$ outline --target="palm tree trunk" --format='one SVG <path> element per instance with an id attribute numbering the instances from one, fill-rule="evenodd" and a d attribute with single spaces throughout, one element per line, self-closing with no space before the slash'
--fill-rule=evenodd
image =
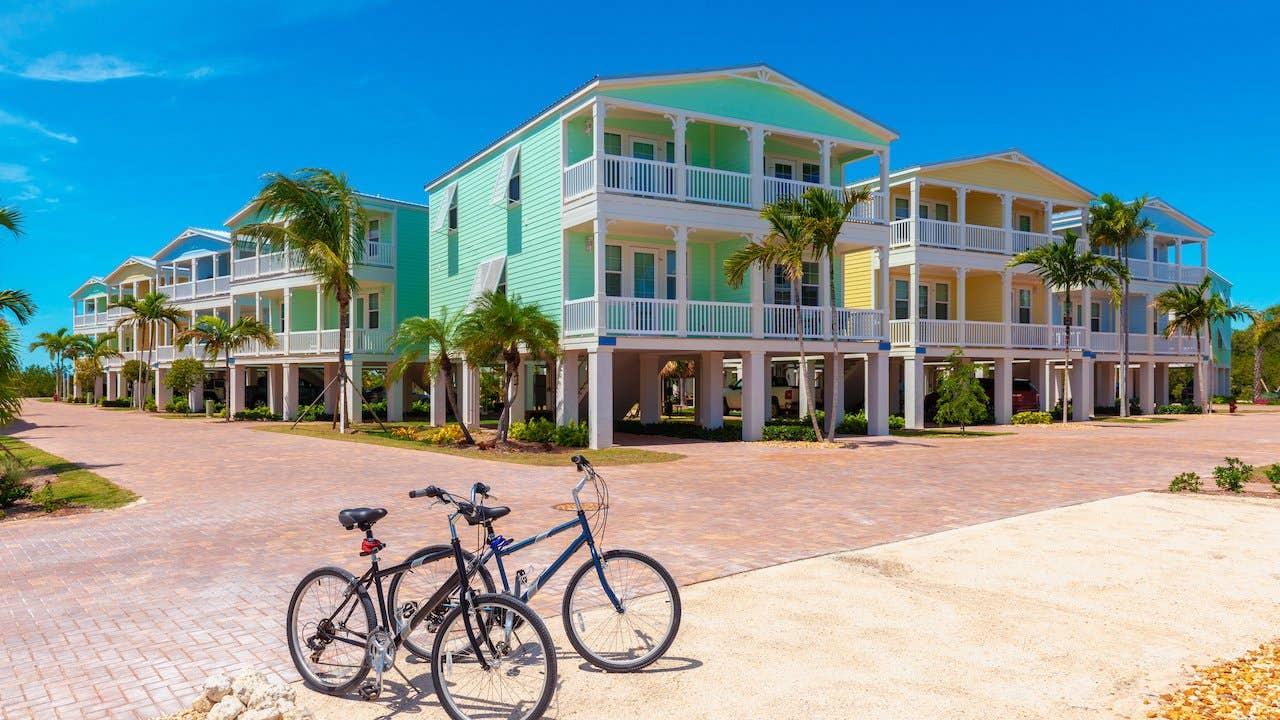
<path id="1" fill-rule="evenodd" d="M 1196 382 L 1199 387 L 1200 394 L 1204 397 L 1205 402 L 1202 408 L 1202 414 L 1207 414 L 1211 412 L 1212 398 L 1208 388 L 1205 370 L 1206 363 L 1203 361 L 1201 333 L 1197 330 L 1196 335 L 1196 363 L 1197 375 Z"/>
<path id="2" fill-rule="evenodd" d="M 496 441 L 505 444 L 508 440 L 512 406 L 518 387 L 519 359 L 518 354 L 514 361 L 508 358 L 504 363 L 503 396 L 504 403 L 499 419 L 496 437 Z"/>
<path id="3" fill-rule="evenodd" d="M 226 414 L 225 422 L 231 422 L 233 414 L 231 408 L 232 380 L 231 365 L 230 361 L 231 355 L 231 349 L 226 347 L 224 358 L 226 373 L 224 384 L 224 411 Z"/>
<path id="4" fill-rule="evenodd" d="M 1119 416 L 1123 418 L 1129 416 L 1129 390 L 1128 386 L 1129 376 L 1129 335 L 1130 331 L 1128 298 L 1129 290 L 1129 280 L 1127 276 L 1130 266 L 1130 256 L 1129 247 L 1127 243 L 1124 248 L 1124 264 L 1126 271 L 1126 276 L 1122 284 L 1121 312 L 1122 334 L 1122 366 L 1119 378 Z"/>
<path id="5" fill-rule="evenodd" d="M 801 299 L 801 290 L 799 280 L 795 279 L 792 283 L 795 301 L 797 338 L 799 347 L 800 365 L 799 371 L 801 387 L 804 396 L 807 400 L 802 409 L 809 416 L 816 441 L 821 442 L 825 439 L 818 423 L 814 409 L 813 387 L 809 380 L 807 361 L 807 357 L 804 344 L 804 326 Z"/>
<path id="6" fill-rule="evenodd" d="M 349 420 L 350 409 L 347 402 L 347 385 L 350 380 L 347 376 L 345 363 L 346 347 L 346 334 L 348 322 L 348 312 L 350 304 L 350 298 L 348 294 L 340 291 L 337 296 L 339 308 L 338 365 L 338 383 L 339 387 L 338 406 L 334 421 L 338 425 L 340 432 L 345 434 Z"/>
<path id="7" fill-rule="evenodd" d="M 455 417 L 458 421 L 467 445 L 474 444 L 474 440 L 465 424 L 462 420 L 462 416 L 457 405 L 456 393 L 454 389 L 454 377 L 452 363 L 446 354 L 442 353 L 440 359 L 441 371 L 444 377 L 446 401 L 453 411 Z"/>
<path id="8" fill-rule="evenodd" d="M 1263 393 L 1263 383 L 1262 379 L 1263 365 L 1263 354 L 1260 337 L 1255 343 L 1253 370 L 1253 375 L 1254 379 L 1253 386 L 1253 400 L 1256 402 L 1260 400 Z"/>
<path id="9" fill-rule="evenodd" d="M 834 255 L 829 257 L 828 267 L 829 271 L 828 285 L 830 321 L 832 338 L 833 355 L 838 358 L 840 354 L 836 297 L 835 294 L 836 280 L 835 259 Z M 843 418 L 843 408 L 826 408 L 826 426 L 827 438 L 828 442 L 834 442 L 838 426 Z M 843 374 L 837 378 L 830 372 L 831 368 L 827 368 L 824 372 L 824 383 L 837 382 L 844 382 Z M 843 397 L 843 393 L 830 392 L 827 396 L 836 397 Z"/>
<path id="10" fill-rule="evenodd" d="M 1064 313 L 1064 350 L 1063 383 L 1061 399 L 1062 413 L 1062 421 L 1065 426 L 1069 421 L 1069 403 L 1068 398 L 1070 390 L 1070 382 L 1069 377 L 1071 356 L 1070 351 L 1070 340 L 1071 326 L 1069 309 L 1071 302 L 1070 288 L 1067 287 L 1064 300 L 1067 309 Z"/>

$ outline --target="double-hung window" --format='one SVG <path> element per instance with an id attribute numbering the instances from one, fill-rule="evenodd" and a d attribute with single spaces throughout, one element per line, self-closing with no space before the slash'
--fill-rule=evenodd
<path id="1" fill-rule="evenodd" d="M 821 182 L 820 177 L 820 166 L 815 163 L 804 162 L 802 165 L 802 178 L 805 183 L 818 184 Z"/>
<path id="2" fill-rule="evenodd" d="M 369 220 L 367 229 L 366 240 L 369 242 L 378 242 L 380 239 L 380 219 L 375 218 Z"/>
<path id="3" fill-rule="evenodd" d="M 1030 289 L 1018 289 L 1018 322 L 1021 324 L 1030 324 L 1032 321 L 1032 294 Z"/>
<path id="4" fill-rule="evenodd" d="M 939 320 L 949 320 L 949 285 L 942 283 L 937 283 L 935 287 L 934 314 L 934 319 Z"/>
<path id="5" fill-rule="evenodd" d="M 909 283 L 907 280 L 897 279 L 894 282 L 894 307 L 893 318 L 897 320 L 909 319 Z"/>
<path id="6" fill-rule="evenodd" d="M 606 245 L 605 252 L 605 290 L 607 296 L 618 297 L 622 295 L 623 264 L 622 259 L 622 247 L 618 245 Z"/>
<path id="7" fill-rule="evenodd" d="M 806 261 L 803 264 L 803 270 L 801 284 L 801 304 L 807 306 L 819 306 L 820 294 L 820 266 L 818 262 Z"/>
<path id="8" fill-rule="evenodd" d="M 773 304 L 780 305 L 788 305 L 792 304 L 791 284 L 783 267 L 775 264 L 773 276 Z"/>
<path id="9" fill-rule="evenodd" d="M 1032 219 L 1030 215 L 1020 214 L 1018 217 L 1018 230 L 1021 232 L 1031 232 L 1032 228 Z"/>
<path id="10" fill-rule="evenodd" d="M 1090 329 L 1094 332 L 1101 332 L 1101 317 L 1100 304 L 1095 302 L 1090 305 Z"/>
<path id="11" fill-rule="evenodd" d="M 376 292 L 372 292 L 368 294 L 366 301 L 366 328 L 371 330 L 380 328 L 380 295 Z"/>
<path id="12" fill-rule="evenodd" d="M 458 183 L 454 182 L 443 188 L 441 192 L 441 201 L 433 210 L 433 215 L 431 219 L 431 231 L 447 230 L 452 233 L 458 229 L 458 202 L 457 197 Z"/>
<path id="13" fill-rule="evenodd" d="M 677 295 L 677 259 L 675 250 L 666 250 L 665 281 L 666 299 L 676 299 Z"/>
<path id="14" fill-rule="evenodd" d="M 907 219 L 909 216 L 909 199 L 907 198 L 897 197 L 899 198 L 894 198 L 894 219 Z"/>
<path id="15" fill-rule="evenodd" d="M 921 319 L 929 319 L 929 285 L 921 284 L 918 288 L 918 317 Z"/>

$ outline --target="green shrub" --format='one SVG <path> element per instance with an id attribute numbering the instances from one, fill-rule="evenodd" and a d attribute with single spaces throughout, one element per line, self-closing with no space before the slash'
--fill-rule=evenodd
<path id="1" fill-rule="evenodd" d="M 1243 492 L 1244 484 L 1252 478 L 1254 468 L 1235 457 L 1224 457 L 1226 465 L 1216 466 L 1213 472 L 1216 485 L 1223 490 L 1236 493 Z"/>
<path id="2" fill-rule="evenodd" d="M 190 411 L 188 401 L 186 397 L 177 397 L 166 403 L 164 410 L 169 413 L 180 413 L 185 414 Z"/>
<path id="3" fill-rule="evenodd" d="M 116 399 L 103 399 L 100 403 L 102 407 L 125 408 L 132 406 L 131 400 L 125 398 L 120 398 Z"/>
<path id="4" fill-rule="evenodd" d="M 157 406 L 155 401 L 153 397 L 147 397 L 144 401 L 143 407 L 144 411 L 149 412 L 157 412 Z"/>
<path id="5" fill-rule="evenodd" d="M 708 429 L 691 423 L 662 421 L 652 424 L 644 424 L 635 420 L 623 420 L 615 423 L 615 431 L 633 434 L 662 436 L 686 439 L 695 439 L 721 442 L 741 440 L 741 426 L 737 423 L 714 429 Z"/>
<path id="6" fill-rule="evenodd" d="M 239 420 L 264 421 L 278 421 L 282 419 L 280 415 L 271 412 L 267 406 L 260 405 L 256 407 L 235 413 L 234 419 Z"/>
<path id="7" fill-rule="evenodd" d="M 305 408 L 298 414 L 301 421 L 329 421 L 333 419 L 331 414 L 326 412 L 323 403 L 319 403 Z"/>
<path id="8" fill-rule="evenodd" d="M 456 445 L 463 441 L 464 437 L 460 426 L 456 424 L 448 424 L 437 428 L 425 428 L 419 432 L 419 439 L 425 442 L 440 446 Z"/>
<path id="9" fill-rule="evenodd" d="M 554 443 L 557 435 L 555 424 L 545 420 L 535 419 L 527 422 L 516 422 L 511 424 L 509 434 L 512 439 L 526 442 L 539 443 Z"/>
<path id="10" fill-rule="evenodd" d="M 1277 492 L 1280 492 L 1280 464 L 1274 464 L 1263 468 L 1263 474 L 1272 485 Z"/>
<path id="11" fill-rule="evenodd" d="M 375 416 L 381 418 L 386 418 L 387 404 L 386 400 L 382 400 L 363 404 L 363 415 Z"/>
<path id="12" fill-rule="evenodd" d="M 411 416 L 428 417 L 430 416 L 431 406 L 430 402 L 423 400 L 415 400 L 410 405 L 407 415 Z"/>
<path id="13" fill-rule="evenodd" d="M 767 441 L 817 441 L 813 429 L 810 425 L 801 425 L 789 423 L 784 424 L 766 423 L 762 429 L 761 439 Z"/>
<path id="14" fill-rule="evenodd" d="M 7 455 L 2 455 L 0 459 L 0 507 L 6 507 L 31 496 L 33 489 L 27 480 L 29 473 L 28 468 L 19 461 Z"/>
<path id="15" fill-rule="evenodd" d="M 837 433 L 862 435 L 866 435 L 868 431 L 868 423 L 865 410 L 855 413 L 846 413 L 837 426 Z"/>
<path id="16" fill-rule="evenodd" d="M 1014 414 L 1011 419 L 1013 424 L 1018 425 L 1027 425 L 1050 424 L 1054 421 L 1051 414 L 1047 412 L 1035 411 L 1025 411 Z"/>
<path id="17" fill-rule="evenodd" d="M 586 447 L 589 443 L 589 427 L 585 421 L 579 421 L 556 427 L 556 445 L 568 448 Z"/>
<path id="18" fill-rule="evenodd" d="M 1172 403 L 1159 406 L 1156 410 L 1156 414 L 1164 415 L 1173 414 L 1199 414 L 1203 411 L 1199 405 L 1191 404 Z"/>
<path id="19" fill-rule="evenodd" d="M 55 495 L 52 484 L 47 481 L 41 489 L 31 495 L 31 500 L 46 513 L 52 513 L 68 504 L 69 500 L 65 498 L 60 498 Z"/>
<path id="20" fill-rule="evenodd" d="M 1063 408 L 1061 402 L 1058 402 L 1050 412 L 1051 417 L 1055 421 L 1061 421 L 1063 418 Z M 1073 409 L 1073 405 L 1068 402 L 1067 411 L 1069 414 Z"/>
<path id="21" fill-rule="evenodd" d="M 904 430 L 906 426 L 904 416 L 890 415 L 889 420 L 889 426 L 890 430 Z"/>
<path id="22" fill-rule="evenodd" d="M 1181 492 L 1199 492 L 1203 486 L 1199 475 L 1194 472 L 1185 472 L 1176 475 L 1169 485 L 1169 491 L 1174 493 Z"/>

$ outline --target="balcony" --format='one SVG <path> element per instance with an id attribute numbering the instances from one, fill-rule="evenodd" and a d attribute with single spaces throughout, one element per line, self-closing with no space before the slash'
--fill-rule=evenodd
<path id="1" fill-rule="evenodd" d="M 1207 268 L 1199 266 L 1183 265 L 1151 260 L 1138 260 L 1130 259 L 1129 264 L 1133 279 L 1186 284 L 1195 284 L 1200 282 L 1207 272 Z"/>
<path id="2" fill-rule="evenodd" d="M 810 340 L 830 340 L 832 336 L 831 309 L 823 307 L 796 307 L 788 305 L 761 305 L 757 323 L 752 304 L 688 300 L 682 319 L 678 301 L 674 300 L 627 297 L 607 297 L 605 301 L 603 335 L 636 336 L 796 339 L 799 331 Z M 836 335 L 839 340 L 873 342 L 885 339 L 882 311 L 869 309 L 835 308 Z M 569 300 L 564 305 L 563 326 L 566 337 L 597 335 L 596 298 Z"/>
<path id="3" fill-rule="evenodd" d="M 78 331 L 84 329 L 100 326 L 106 326 L 109 322 L 109 312 L 104 311 L 79 315 L 75 315 L 73 319 L 73 328 Z"/>
<path id="4" fill-rule="evenodd" d="M 1058 238 L 1049 234 L 1020 231 L 1010 229 L 926 219 L 902 219 L 891 222 L 891 247 L 933 247 L 1011 255 L 1054 242 Z"/>
<path id="5" fill-rule="evenodd" d="M 339 329 L 328 329 L 319 331 L 297 331 L 286 333 L 276 333 L 276 347 L 270 348 L 258 343 L 252 343 L 234 354 L 238 357 L 278 356 L 283 355 L 336 354 L 338 350 Z M 373 354 L 387 354 L 391 333 L 391 329 L 347 329 L 346 352 Z"/>
<path id="6" fill-rule="evenodd" d="M 251 256 L 235 258 L 232 263 L 232 281 L 238 281 L 276 277 L 306 272 L 301 254 L 294 251 L 278 251 Z M 379 240 L 370 240 L 365 242 L 365 254 L 358 264 L 376 267 L 395 267 L 395 248 L 393 243 Z"/>
<path id="7" fill-rule="evenodd" d="M 676 200 L 713 205 L 751 209 L 757 207 L 753 200 L 752 182 L 762 182 L 762 202 L 771 203 L 787 197 L 797 197 L 813 187 L 843 195 L 842 187 L 708 168 L 606 154 L 602 159 L 597 156 L 588 157 L 564 169 L 563 188 L 566 202 L 585 196 L 598 190 L 625 195 Z M 850 217 L 853 222 L 882 223 L 881 196 L 877 191 L 869 201 L 859 204 Z M 596 176 L 597 168 L 601 168 L 602 180 L 597 188 Z"/>
<path id="8" fill-rule="evenodd" d="M 230 275 L 178 283 L 160 287 L 160 291 L 176 301 L 190 300 L 229 294 L 230 285 Z"/>
<path id="9" fill-rule="evenodd" d="M 1060 326 L 974 321 L 944 320 L 921 320 L 917 322 L 915 337 L 911 338 L 911 320 L 894 320 L 889 323 L 891 342 L 896 345 L 935 346 L 977 348 L 1004 348 L 1058 350 L 1063 348 L 1064 328 Z M 1182 336 L 1168 338 L 1158 335 L 1131 333 L 1129 346 L 1132 353 L 1150 354 L 1195 355 L 1195 338 Z M 1090 332 L 1087 345 L 1083 328 L 1072 327 L 1069 345 L 1073 351 L 1090 350 L 1097 353 L 1118 354 L 1122 345 L 1120 333 Z"/>

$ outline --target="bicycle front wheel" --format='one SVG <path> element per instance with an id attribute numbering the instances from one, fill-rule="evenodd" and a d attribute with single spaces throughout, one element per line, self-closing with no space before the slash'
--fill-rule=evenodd
<path id="1" fill-rule="evenodd" d="M 419 617 L 420 605 L 429 600 L 435 592 L 456 574 L 456 564 L 451 546 L 442 544 L 424 547 L 409 556 L 404 562 L 415 563 L 410 569 L 396 575 L 389 586 L 388 606 L 395 616 L 396 627 L 401 627 L 418 616 L 418 624 L 405 633 L 403 644 L 406 650 L 422 660 L 429 659 L 434 635 L 440 626 L 444 616 L 457 602 L 456 588 L 438 607 L 428 609 Z M 478 566 L 477 573 L 481 587 L 475 588 L 478 593 L 495 593 L 496 589 L 490 572 L 483 566 Z M 463 550 L 465 559 L 469 564 L 474 558 L 473 554 Z"/>
<path id="2" fill-rule="evenodd" d="M 664 567 L 648 555 L 629 550 L 612 550 L 603 554 L 601 560 L 604 579 L 617 604 L 610 597 L 593 560 L 588 560 L 570 579 L 563 598 L 562 617 L 568 638 L 577 652 L 591 664 L 610 672 L 630 672 L 646 667 L 662 656 L 674 641 L 681 619 L 680 597 L 675 581 Z"/>
<path id="3" fill-rule="evenodd" d="M 374 608 L 368 596 L 354 591 L 357 580 L 352 574 L 338 567 L 323 567 L 309 573 L 296 588 L 289 605 L 286 627 L 289 651 L 298 672 L 308 686 L 320 692 L 333 695 L 345 694 L 363 680 L 372 666 L 366 649 L 369 635 L 376 627 Z"/>
<path id="4" fill-rule="evenodd" d="M 474 607 L 456 606 L 446 615 L 436 636 L 431 655 L 432 680 L 441 705 L 453 720 L 477 720 L 481 718 L 502 718 L 506 720 L 535 720 L 543 715 L 552 700 L 557 676 L 556 654 L 549 632 L 542 620 L 525 604 L 507 595 L 483 594 L 475 596 Z"/>

